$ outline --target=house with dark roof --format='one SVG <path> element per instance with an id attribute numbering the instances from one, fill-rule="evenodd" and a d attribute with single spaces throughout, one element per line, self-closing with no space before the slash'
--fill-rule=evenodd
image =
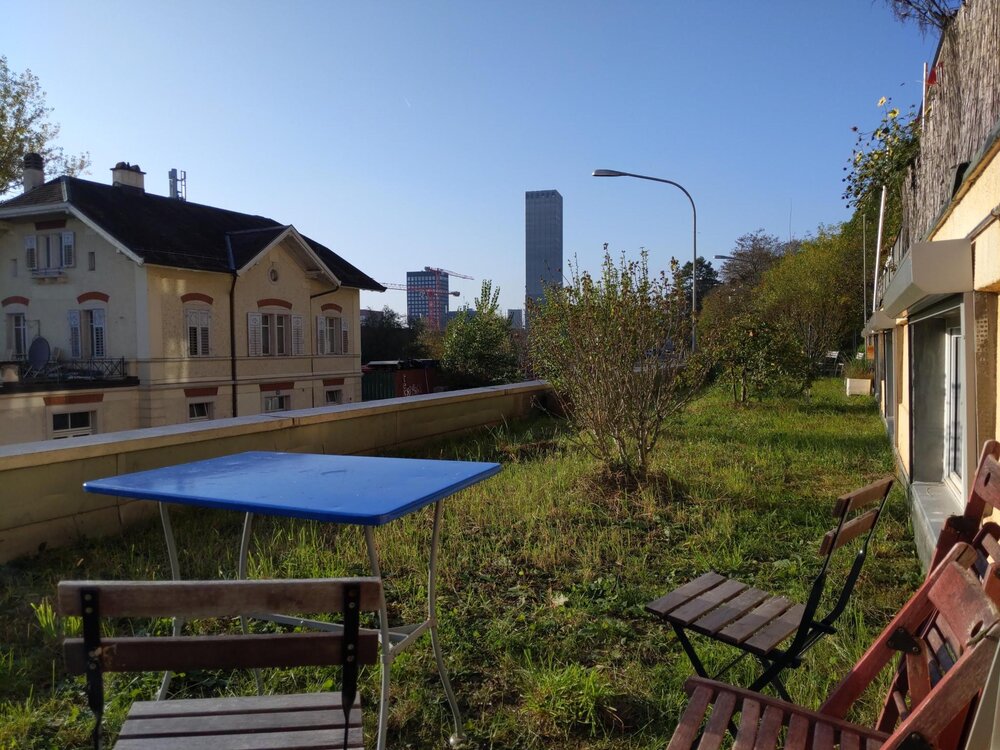
<path id="1" fill-rule="evenodd" d="M 25 156 L 24 193 L 0 204 L 0 304 L 4 318 L 0 331 L 0 424 L 0 444 L 346 403 L 361 400 L 360 289 L 384 291 L 376 281 L 326 246 L 273 219 L 147 193 L 140 167 L 121 162 L 112 169 L 112 185 L 65 176 L 44 182 L 41 157 Z"/>

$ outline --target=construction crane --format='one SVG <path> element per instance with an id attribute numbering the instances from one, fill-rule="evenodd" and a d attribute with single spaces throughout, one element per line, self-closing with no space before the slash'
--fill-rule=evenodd
<path id="1" fill-rule="evenodd" d="M 424 269 L 427 272 L 431 272 L 437 274 L 443 274 L 449 276 L 453 276 L 457 278 L 472 280 L 475 278 L 468 275 L 462 274 L 444 269 L 425 266 Z"/>
<path id="2" fill-rule="evenodd" d="M 428 298 L 428 303 L 429 314 L 428 319 L 433 330 L 441 330 L 441 322 L 439 312 L 438 305 L 433 303 L 440 296 L 450 296 L 459 297 L 460 293 L 457 291 L 446 292 L 435 289 L 429 289 L 413 287 L 411 288 L 404 284 L 385 282 L 380 282 L 381 285 L 387 289 L 399 290 L 408 292 L 412 291 L 424 295 Z"/>

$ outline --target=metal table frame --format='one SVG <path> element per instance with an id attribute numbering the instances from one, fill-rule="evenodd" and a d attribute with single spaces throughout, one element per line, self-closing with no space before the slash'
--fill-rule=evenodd
<path id="1" fill-rule="evenodd" d="M 437 628 L 437 567 L 440 542 L 444 499 L 454 492 L 484 479 L 500 470 L 499 465 L 493 463 L 491 472 L 472 481 L 432 494 L 428 502 L 364 523 L 359 520 L 338 520 L 316 517 L 312 520 L 363 527 L 371 574 L 381 578 L 382 572 L 375 540 L 375 527 L 405 516 L 433 503 L 433 517 L 427 571 L 427 614 L 422 622 L 389 627 L 384 588 L 379 600 L 377 633 L 381 647 L 381 680 L 379 705 L 377 750 L 385 750 L 389 715 L 389 686 L 393 662 L 398 654 L 413 645 L 423 635 L 429 632 L 436 665 L 452 715 L 455 730 L 448 740 L 451 747 L 460 747 L 465 738 L 461 715 L 444 660 Z M 173 527 L 170 520 L 170 505 L 174 502 L 202 507 L 225 508 L 225 505 L 167 499 L 149 492 L 137 492 L 131 495 L 119 486 L 118 493 L 125 496 L 157 501 L 169 560 L 171 577 L 175 580 L 182 579 Z M 263 619 L 283 624 L 337 632 L 342 628 L 341 624 L 271 613 L 248 613 L 240 619 L 245 633 L 250 619 Z M 244 517 L 237 574 L 239 579 L 246 579 L 254 512 L 231 508 L 244 511 Z M 102 481 L 106 484 L 113 480 L 96 480 L 83 485 L 86 491 L 115 494 L 115 487 L 97 487 Z M 166 698 L 172 676 L 168 671 L 163 677 L 157 696 L 158 700 Z M 186 622 L 181 618 L 174 618 L 173 635 L 179 635 Z M 306 515 L 282 514 L 277 511 L 273 514 L 288 518 L 310 518 Z M 262 688 L 259 670 L 256 674 L 258 691 Z"/>

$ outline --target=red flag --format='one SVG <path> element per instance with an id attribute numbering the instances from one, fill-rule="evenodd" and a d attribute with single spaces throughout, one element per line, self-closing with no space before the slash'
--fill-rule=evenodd
<path id="1" fill-rule="evenodd" d="M 936 66 L 931 68 L 926 81 L 927 87 L 937 84 Z"/>

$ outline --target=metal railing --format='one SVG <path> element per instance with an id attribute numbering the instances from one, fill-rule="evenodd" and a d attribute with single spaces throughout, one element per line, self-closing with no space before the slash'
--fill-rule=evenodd
<path id="1" fill-rule="evenodd" d="M 125 358 L 120 358 L 90 358 L 65 361 L 50 361 L 40 368 L 33 368 L 25 359 L 18 362 L 18 377 L 21 382 L 56 382 L 90 380 L 98 381 L 127 379 L 128 373 Z"/>

